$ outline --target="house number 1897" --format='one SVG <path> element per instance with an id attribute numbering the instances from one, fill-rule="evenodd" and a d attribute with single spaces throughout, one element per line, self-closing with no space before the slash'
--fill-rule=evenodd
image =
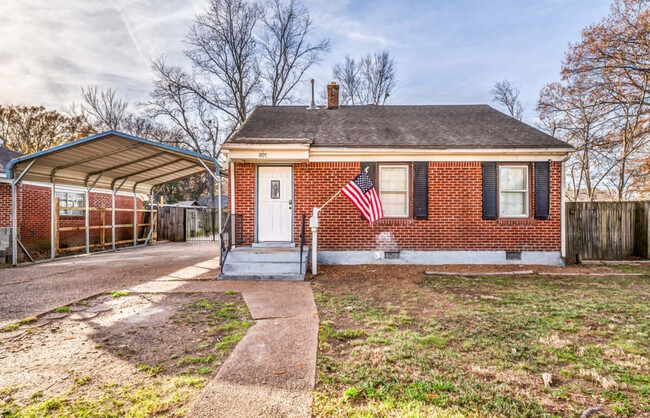
<path id="1" fill-rule="evenodd" d="M 265 152 L 260 152 L 259 154 L 259 158 L 267 158 L 267 153 Z"/>

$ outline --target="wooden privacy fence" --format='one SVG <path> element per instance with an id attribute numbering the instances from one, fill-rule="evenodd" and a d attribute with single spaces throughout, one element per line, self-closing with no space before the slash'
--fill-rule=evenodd
<path id="1" fill-rule="evenodd" d="M 214 208 L 196 207 L 189 208 L 170 206 L 163 206 L 159 208 L 157 223 L 158 238 L 166 240 L 178 242 L 183 241 L 218 241 L 219 233 L 218 228 L 219 222 L 217 214 L 218 209 Z M 227 216 L 227 210 L 222 210 L 222 226 Z"/>
<path id="2" fill-rule="evenodd" d="M 649 258 L 648 236 L 650 220 L 650 202 L 567 202 L 566 207 L 566 230 L 567 258 L 573 258 L 577 255 L 584 259 L 596 259 L 609 260 L 624 259 L 634 256 Z"/>
<path id="3" fill-rule="evenodd" d="M 158 240 L 166 240 L 178 242 L 181 241 L 185 241 L 185 211 L 183 207 L 165 206 L 158 207 L 158 217 L 157 221 L 158 227 Z"/>

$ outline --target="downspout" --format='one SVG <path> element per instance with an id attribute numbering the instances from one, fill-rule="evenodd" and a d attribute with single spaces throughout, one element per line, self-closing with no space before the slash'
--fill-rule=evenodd
<path id="1" fill-rule="evenodd" d="M 55 176 L 56 172 L 56 169 L 53 169 L 51 175 L 51 181 L 52 185 L 51 192 L 51 252 L 50 259 L 54 260 L 57 252 L 55 235 L 56 233 L 56 228 L 59 226 L 55 224 L 56 200 L 56 180 Z"/>
<path id="2" fill-rule="evenodd" d="M 561 161 L 561 194 L 560 201 L 561 209 L 560 213 L 561 231 L 561 254 L 562 262 L 564 263 L 566 259 L 566 195 L 566 168 L 565 163 L 571 156 L 567 156 L 566 158 Z"/>

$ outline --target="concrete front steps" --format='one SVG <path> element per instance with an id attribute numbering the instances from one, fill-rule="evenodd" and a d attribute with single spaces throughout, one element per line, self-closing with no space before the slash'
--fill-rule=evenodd
<path id="1" fill-rule="evenodd" d="M 272 247 L 268 248 L 252 247 L 241 247 L 233 248 L 228 254 L 217 279 L 224 280 L 267 280 L 290 281 L 300 281 L 304 280 L 308 264 L 309 247 L 303 247 L 302 261 L 300 257 L 300 249 L 296 247 Z"/>

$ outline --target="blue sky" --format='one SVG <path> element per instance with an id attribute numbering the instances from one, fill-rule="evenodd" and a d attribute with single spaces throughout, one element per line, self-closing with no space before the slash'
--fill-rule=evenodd
<path id="1" fill-rule="evenodd" d="M 330 37 L 333 51 L 310 73 L 300 89 L 307 104 L 308 79 L 314 77 L 321 86 L 331 81 L 331 66 L 348 54 L 352 56 L 387 49 L 393 54 L 397 65 L 399 85 L 391 100 L 392 104 L 445 104 L 490 103 L 489 91 L 496 81 L 508 79 L 519 87 L 526 112 L 525 119 L 530 122 L 537 120 L 534 109 L 540 89 L 547 83 L 557 80 L 562 59 L 569 42 L 578 42 L 582 28 L 601 19 L 608 11 L 610 0 L 456 1 L 327 1 L 305 0 L 314 21 L 316 35 Z M 82 1 L 50 0 L 19 0 L 6 3 L 0 19 L 0 104 L 19 103 L 61 108 L 79 100 L 81 86 L 91 84 L 117 89 L 120 94 L 133 102 L 144 101 L 151 88 L 150 59 L 164 54 L 172 62 L 183 62 L 183 39 L 194 16 L 205 8 L 205 0 L 86 0 Z"/>

